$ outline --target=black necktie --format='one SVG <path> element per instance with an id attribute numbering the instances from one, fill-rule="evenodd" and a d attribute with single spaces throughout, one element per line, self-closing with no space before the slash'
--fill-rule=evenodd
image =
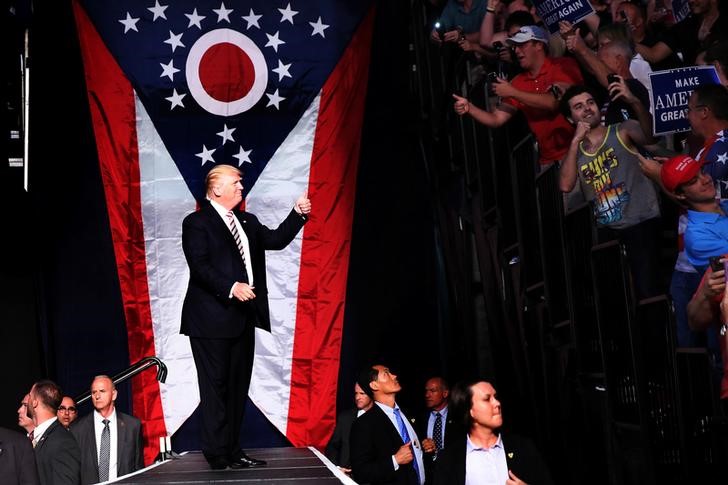
<path id="1" fill-rule="evenodd" d="M 435 412 L 435 419 L 433 427 L 433 439 L 435 443 L 436 449 L 436 453 L 442 449 L 442 416 L 439 412 Z"/>

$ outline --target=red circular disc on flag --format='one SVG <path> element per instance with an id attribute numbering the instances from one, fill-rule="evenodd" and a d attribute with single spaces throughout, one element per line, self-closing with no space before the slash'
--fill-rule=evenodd
<path id="1" fill-rule="evenodd" d="M 186 77 L 191 94 L 201 107 L 211 113 L 223 116 L 232 116 L 246 111 L 256 104 L 263 95 L 267 85 L 268 71 L 264 56 L 255 43 L 242 33 L 229 29 L 218 29 L 202 35 L 190 49 L 186 65 Z"/>

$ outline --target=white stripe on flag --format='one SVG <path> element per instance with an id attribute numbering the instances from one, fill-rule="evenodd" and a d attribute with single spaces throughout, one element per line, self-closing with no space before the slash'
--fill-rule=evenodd
<path id="1" fill-rule="evenodd" d="M 196 372 L 188 337 L 179 334 L 182 304 L 189 277 L 189 271 L 182 250 L 181 239 L 182 221 L 185 216 L 196 209 L 196 202 L 178 169 L 160 138 L 143 105 L 135 94 L 137 132 L 141 185 L 141 200 L 148 281 L 156 354 L 168 367 L 167 383 L 159 384 L 165 423 L 168 435 L 172 435 L 192 413 L 198 405 L 199 397 Z"/>
<path id="2" fill-rule="evenodd" d="M 301 231 L 290 245 L 282 251 L 271 251 L 266 254 L 268 294 L 271 314 L 271 333 L 256 328 L 255 360 L 249 395 L 254 403 L 263 413 L 282 433 L 286 434 L 290 397 L 291 371 L 296 325 L 296 316 L 303 231 Z M 246 199 L 246 209 L 257 216 L 262 223 L 272 228 L 277 227 L 289 213 L 296 199 L 308 189 L 311 159 L 321 96 L 320 92 L 266 166 Z"/>

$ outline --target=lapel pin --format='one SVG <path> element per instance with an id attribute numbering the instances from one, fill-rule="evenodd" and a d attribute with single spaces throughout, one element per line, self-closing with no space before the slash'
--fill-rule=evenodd
<path id="1" fill-rule="evenodd" d="M 510 452 L 507 454 L 509 459 L 512 459 L 514 455 L 514 453 L 512 452 Z"/>

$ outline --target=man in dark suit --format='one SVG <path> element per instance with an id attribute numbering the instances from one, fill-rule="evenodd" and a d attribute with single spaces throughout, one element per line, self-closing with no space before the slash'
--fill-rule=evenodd
<path id="1" fill-rule="evenodd" d="M 108 376 L 96 376 L 91 385 L 91 398 L 94 408 L 93 412 L 77 420 L 70 429 L 81 450 L 81 483 L 88 484 L 111 480 L 143 468 L 143 452 L 141 424 L 139 419 L 120 412 L 115 409 L 115 401 L 117 397 L 117 391 L 113 382 Z M 108 449 L 108 454 L 103 453 Z"/>
<path id="2" fill-rule="evenodd" d="M 35 459 L 31 442 L 26 436 L 18 432 L 9 430 L 5 428 L 0 428 L 0 476 L 4 485 L 36 485 L 40 483 L 38 476 Z"/>
<path id="3" fill-rule="evenodd" d="M 248 457 L 240 447 L 240 434 L 254 357 L 254 326 L 270 331 L 270 323 L 266 279 L 265 251 L 284 248 L 291 242 L 307 220 L 312 205 L 304 193 L 296 202 L 294 208 L 278 228 L 272 230 L 260 223 L 253 214 L 236 210 L 243 201 L 241 175 L 237 168 L 229 165 L 218 165 L 211 169 L 206 178 L 207 199 L 200 202 L 200 210 L 188 215 L 183 222 L 182 241 L 183 249 L 190 271 L 190 279 L 183 305 L 181 333 L 190 337 L 191 348 L 198 375 L 202 424 L 202 451 L 212 469 L 237 468 L 264 466 L 266 462 Z"/>
<path id="4" fill-rule="evenodd" d="M 503 483 L 507 485 L 552 485 L 552 480 L 549 471 L 537 449 L 528 439 L 512 434 L 499 431 L 503 423 L 500 404 L 494 388 L 488 381 L 475 380 L 456 385 L 451 394 L 451 403 L 455 426 L 466 431 L 451 430 L 453 437 L 437 459 L 434 480 L 434 485 L 463 485 L 467 483 Z"/>
<path id="5" fill-rule="evenodd" d="M 350 436 L 351 430 L 354 420 L 370 409 L 373 405 L 373 401 L 362 389 L 357 382 L 354 386 L 354 396 L 355 408 L 342 411 L 337 417 L 335 428 L 332 435 L 326 447 L 325 453 L 327 457 L 343 471 L 348 474 L 351 473 L 350 456 Z"/>
<path id="6" fill-rule="evenodd" d="M 29 393 L 28 403 L 27 407 L 29 416 L 33 420 L 35 427 L 31 433 L 38 473 L 41 485 L 75 485 L 80 483 L 80 451 L 77 443 L 69 431 L 58 422 L 56 414 L 62 399 L 62 393 L 60 387 L 52 381 L 42 380 L 35 383 Z"/>
<path id="7" fill-rule="evenodd" d="M 426 483 L 430 483 L 433 475 L 435 461 L 446 445 L 451 435 L 446 432 L 452 421 L 448 406 L 449 386 L 445 379 L 435 375 L 425 382 L 425 403 L 427 411 L 422 417 L 415 422 L 415 429 L 421 440 L 424 453 L 423 459 L 425 468 Z"/>
<path id="8" fill-rule="evenodd" d="M 360 483 L 368 483 L 374 485 L 422 485 L 424 481 L 424 469 L 420 442 L 414 430 L 396 403 L 396 395 L 402 389 L 395 375 L 383 365 L 376 365 L 364 370 L 360 375 L 358 381 L 362 389 L 375 400 L 375 405 L 367 412 L 355 420 L 351 433 L 351 462 L 353 479 Z"/>

